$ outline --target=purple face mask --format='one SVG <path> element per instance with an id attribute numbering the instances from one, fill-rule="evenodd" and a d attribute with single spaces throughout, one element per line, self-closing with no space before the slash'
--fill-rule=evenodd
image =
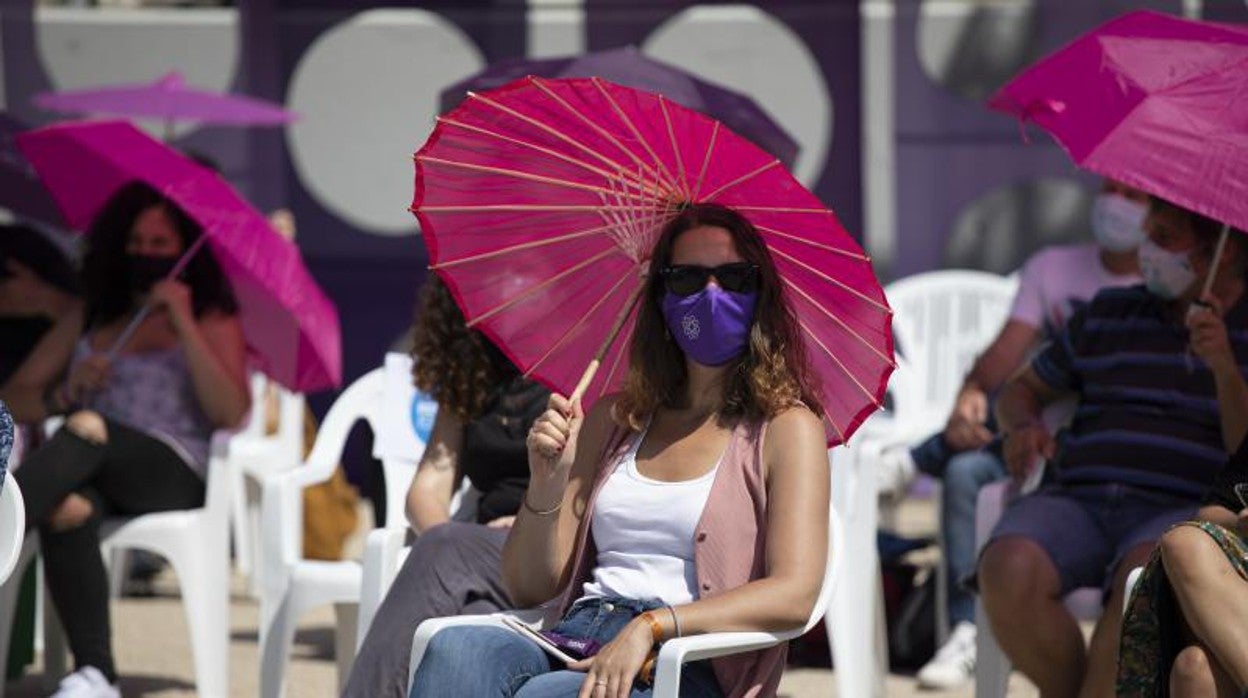
<path id="1" fill-rule="evenodd" d="M 661 306 L 668 328 L 678 345 L 690 359 L 704 366 L 721 366 L 738 357 L 745 350 L 757 300 L 757 292 L 732 292 L 709 284 L 700 291 L 688 296 L 680 296 L 668 291 L 663 298 Z"/>

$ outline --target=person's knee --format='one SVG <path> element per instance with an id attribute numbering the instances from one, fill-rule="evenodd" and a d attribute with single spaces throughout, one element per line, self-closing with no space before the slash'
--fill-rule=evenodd
<path id="1" fill-rule="evenodd" d="M 1211 542 L 1207 534 L 1194 526 L 1178 526 L 1164 534 L 1159 543 L 1161 559 L 1168 578 L 1174 583 L 1181 583 L 1184 579 L 1192 576 L 1199 568 L 1205 553 Z"/>
<path id="2" fill-rule="evenodd" d="M 1060 593 L 1056 570 L 1047 553 L 1033 541 L 1015 535 L 990 542 L 982 554 L 979 566 L 979 585 L 986 602 L 992 600 L 1011 605 L 1032 603 L 1040 598 L 1055 597 Z"/>
<path id="3" fill-rule="evenodd" d="M 90 500 L 77 493 L 71 493 L 47 516 L 47 527 L 54 532 L 61 532 L 77 528 L 85 524 L 94 515 L 94 506 Z"/>
<path id="4" fill-rule="evenodd" d="M 1212 684 L 1214 679 L 1212 666 L 1209 657 L 1203 648 L 1198 645 L 1191 645 L 1179 652 L 1172 665 L 1172 675 L 1174 680 L 1185 684 L 1202 683 Z"/>
<path id="5" fill-rule="evenodd" d="M 964 495 L 975 496 L 983 485 L 999 479 L 1002 469 L 995 456 L 985 451 L 975 451 L 957 455 L 950 460 L 943 478 L 945 487 L 947 491 L 964 493 Z"/>
<path id="6" fill-rule="evenodd" d="M 73 413 L 67 418 L 65 427 L 77 436 L 95 443 L 106 443 L 108 439 L 108 432 L 105 420 L 99 413 L 89 410 L 82 410 Z"/>

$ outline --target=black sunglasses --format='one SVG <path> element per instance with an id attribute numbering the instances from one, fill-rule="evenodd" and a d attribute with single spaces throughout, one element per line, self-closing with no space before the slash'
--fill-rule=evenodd
<path id="1" fill-rule="evenodd" d="M 661 271 L 667 290 L 679 296 L 688 296 L 698 292 L 705 288 L 711 276 L 715 278 L 719 286 L 725 290 L 735 292 L 748 292 L 756 289 L 758 284 L 758 265 L 746 262 L 736 262 L 713 267 L 693 265 L 672 265 Z"/>

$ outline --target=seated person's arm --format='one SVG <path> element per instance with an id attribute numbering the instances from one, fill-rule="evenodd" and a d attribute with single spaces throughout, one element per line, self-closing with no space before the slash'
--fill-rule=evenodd
<path id="1" fill-rule="evenodd" d="M 555 597 L 569 581 L 572 574 L 572 553 L 607 440 L 615 429 L 610 414 L 615 399 L 609 397 L 597 401 L 588 415 L 580 416 L 579 407 L 571 421 L 560 415 L 572 414 L 572 409 L 563 396 L 552 395 L 549 409 L 536 422 L 529 438 L 530 483 L 506 543 L 502 558 L 502 577 L 511 599 L 521 608 L 535 606 Z M 533 436 L 553 417 L 556 422 L 571 425 L 573 434 L 554 462 L 546 462 L 537 454 Z"/>
<path id="2" fill-rule="evenodd" d="M 450 503 L 460 479 L 458 468 L 463 438 L 463 423 L 447 409 L 439 409 L 427 444 L 408 492 L 406 508 L 408 520 L 413 530 L 419 533 L 450 520 Z"/>
<path id="3" fill-rule="evenodd" d="M 59 317 L 14 373 L 0 388 L 0 398 L 6 402 L 15 420 L 19 422 L 37 422 L 50 415 L 43 398 L 51 391 L 55 391 L 55 383 L 62 378 L 71 359 L 74 347 L 83 329 L 84 315 L 82 303 L 74 302 L 66 312 Z"/>
<path id="4" fill-rule="evenodd" d="M 1238 364 L 1217 299 L 1207 294 L 1203 300 L 1216 309 L 1189 313 L 1186 319 L 1193 351 L 1208 364 L 1213 374 L 1221 419 L 1221 428 L 1223 440 L 1228 453 L 1233 453 L 1248 434 L 1248 386 Z"/>
<path id="5" fill-rule="evenodd" d="M 1021 479 L 1028 475 L 1037 456 L 1051 458 L 1054 454 L 1055 443 L 1042 419 L 1043 407 L 1066 394 L 1042 380 L 1030 365 L 1022 369 L 1007 383 L 998 396 L 996 410 L 999 428 L 1006 437 L 1003 452 L 1008 471 L 1016 478 Z"/>
<path id="6" fill-rule="evenodd" d="M 984 426 L 988 418 L 988 395 L 997 390 L 1026 360 L 1028 351 L 1040 337 L 1038 328 L 1021 320 L 1011 319 L 1004 325 L 999 334 L 975 362 L 963 383 L 945 427 L 944 438 L 953 449 L 959 451 L 982 447 L 992 440 L 992 433 Z"/>

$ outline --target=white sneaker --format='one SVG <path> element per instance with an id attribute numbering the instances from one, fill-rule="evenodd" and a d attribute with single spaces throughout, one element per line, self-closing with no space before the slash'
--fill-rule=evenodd
<path id="1" fill-rule="evenodd" d="M 917 675 L 919 687 L 925 689 L 945 689 L 955 687 L 965 682 L 974 676 L 976 661 L 976 640 L 977 630 L 974 624 L 963 621 L 956 625 L 945 644 L 940 648 L 932 659 L 921 668 Z"/>
<path id="2" fill-rule="evenodd" d="M 110 684 L 100 670 L 92 666 L 85 666 L 63 678 L 60 682 L 58 689 L 50 698 L 120 698 L 120 693 L 116 684 Z"/>
<path id="3" fill-rule="evenodd" d="M 909 446 L 904 445 L 896 445 L 884 449 L 880 454 L 878 466 L 876 470 L 877 490 L 880 497 L 893 501 L 899 501 L 904 498 L 917 473 L 916 465 L 911 455 Z"/>

